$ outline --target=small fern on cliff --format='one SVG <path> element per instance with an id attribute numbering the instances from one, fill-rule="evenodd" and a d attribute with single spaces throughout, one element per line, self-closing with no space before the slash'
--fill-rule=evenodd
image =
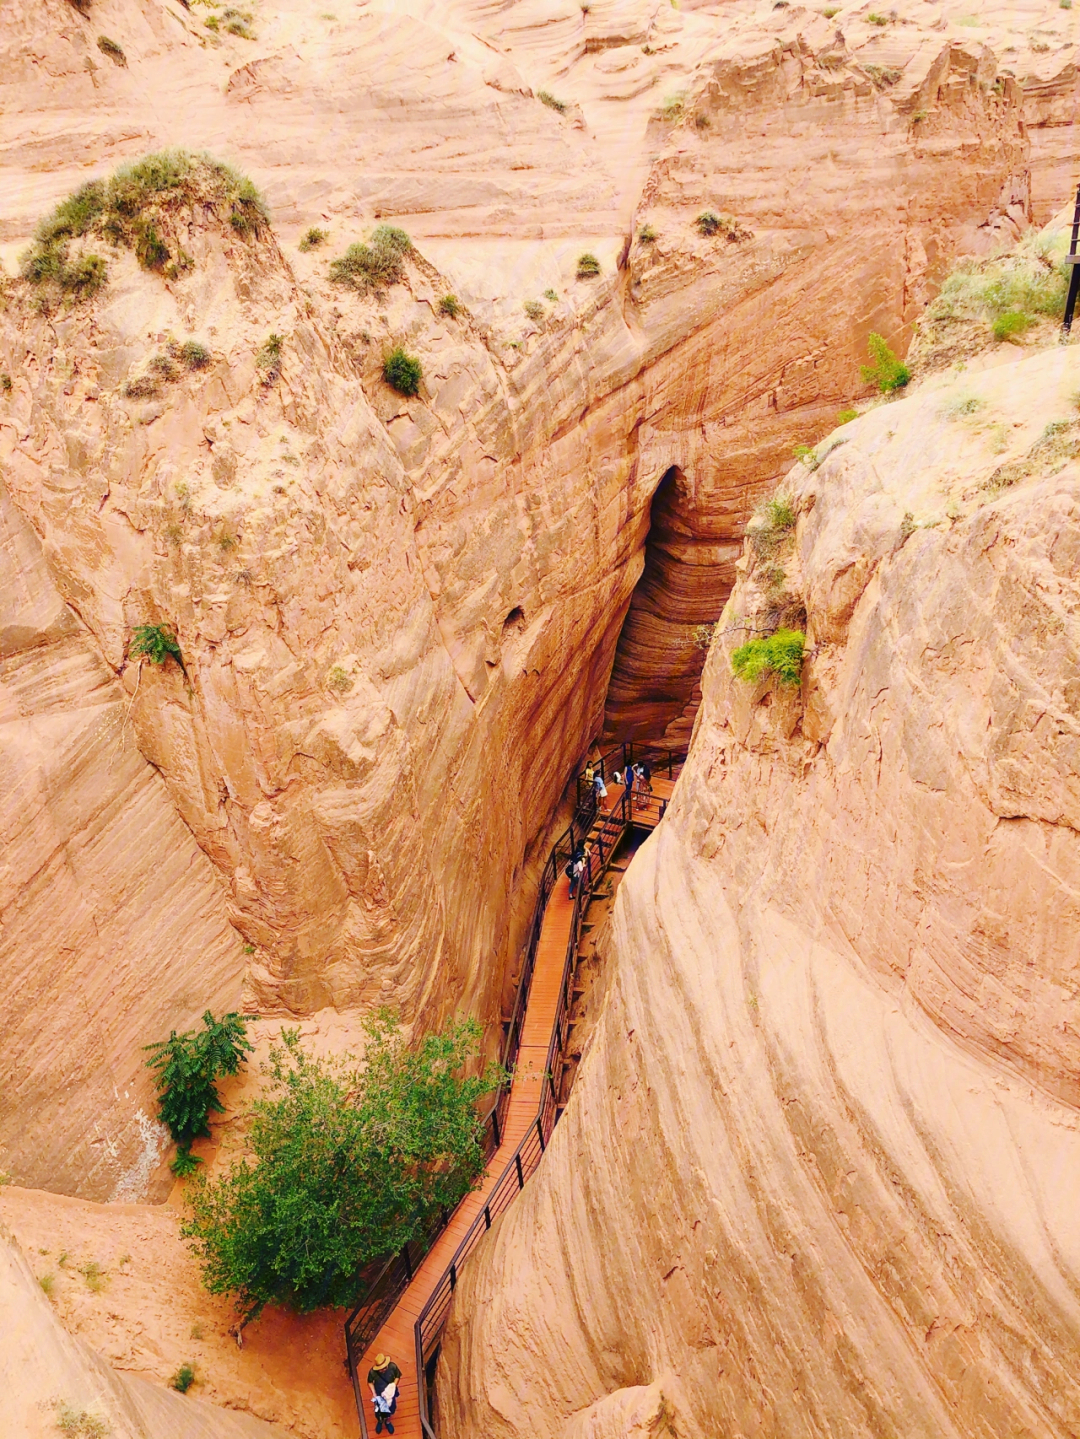
<path id="1" fill-rule="evenodd" d="M 129 658 L 146 658 L 156 665 L 162 665 L 171 657 L 184 669 L 184 664 L 180 646 L 174 633 L 166 627 L 157 625 L 142 625 L 134 627 L 132 640 L 129 645 Z"/>
<path id="2" fill-rule="evenodd" d="M 755 639 L 736 649 L 731 656 L 732 670 L 736 677 L 748 683 L 756 683 L 766 675 L 775 675 L 783 685 L 795 685 L 800 684 L 805 648 L 805 635 L 801 632 L 782 629 L 769 636 Z"/>

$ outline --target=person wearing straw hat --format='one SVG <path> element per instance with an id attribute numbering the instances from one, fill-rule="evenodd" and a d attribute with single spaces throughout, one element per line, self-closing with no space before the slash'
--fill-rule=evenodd
<path id="1" fill-rule="evenodd" d="M 389 1434 L 395 1434 L 392 1418 L 397 1406 L 398 1384 L 401 1378 L 401 1370 L 386 1354 L 377 1354 L 373 1366 L 366 1377 L 371 1389 L 373 1407 L 376 1418 L 376 1434 L 382 1434 L 384 1425 Z"/>

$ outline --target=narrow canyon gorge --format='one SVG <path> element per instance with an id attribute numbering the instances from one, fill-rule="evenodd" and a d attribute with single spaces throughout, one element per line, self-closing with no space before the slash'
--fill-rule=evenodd
<path id="1" fill-rule="evenodd" d="M 1080 351 L 1059 334 L 1080 158 L 1078 41 L 1071 0 L 807 7 L 780 0 L 276 0 L 5 0 L 0 6 L 0 1108 L 1 1436 L 351 1439 L 360 1431 L 339 1308 L 265 1309 L 245 1325 L 227 1295 L 208 1293 L 180 1228 L 191 1193 L 159 1110 L 145 1047 L 230 1010 L 246 1014 L 255 1051 L 196 1150 L 206 1176 L 249 1153 L 250 1111 L 283 1028 L 329 1059 L 362 1050 L 369 1018 L 389 1007 L 415 1041 L 456 1017 L 476 1020 L 484 1059 L 504 1054 L 527 946 L 564 871 L 548 857 L 587 791 L 584 766 L 630 742 L 679 760 L 589 942 L 597 978 L 581 1013 L 537 1170 L 454 1277 L 445 1330 L 425 1374 L 403 1349 L 401 1436 L 423 1388 L 431 1439 L 1060 1439 L 1080 1433 L 1080 1233 L 1070 1187 L 1080 1166 Z M 754 639 L 793 632 L 802 640 L 794 683 L 743 666 Z M 908 364 L 907 382 L 878 386 L 866 368 L 873 336 Z M 135 209 L 129 167 L 151 155 L 158 178 L 146 212 Z M 165 663 L 137 653 L 141 626 L 176 645 Z"/>

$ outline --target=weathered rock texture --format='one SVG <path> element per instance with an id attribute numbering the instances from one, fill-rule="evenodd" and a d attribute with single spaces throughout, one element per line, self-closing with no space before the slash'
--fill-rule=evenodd
<path id="1" fill-rule="evenodd" d="M 1072 1196 L 1080 1173 L 1078 905 L 1080 890 L 1080 464 L 1080 352 L 1073 347 L 937 383 L 854 422 L 818 469 L 792 475 L 798 525 L 765 562 L 747 557 L 710 653 L 692 752 L 669 812 L 622 882 L 606 947 L 610 987 L 572 1096 L 539 1173 L 460 1278 L 438 1384 L 443 1439 L 631 1435 L 903 1436 L 907 1439 L 1065 1438 L 1080 1427 L 1080 1226 Z M 787 603 L 806 606 L 808 654 L 801 689 L 734 681 L 728 657 L 775 598 L 774 564 L 784 565 Z"/>
<path id="2" fill-rule="evenodd" d="M 886 37 L 854 13 L 839 28 L 812 11 L 596 5 L 555 23 L 539 4 L 490 15 L 466 5 L 408 14 L 370 8 L 337 23 L 312 4 L 260 7 L 255 41 L 207 32 L 195 10 L 102 0 L 90 22 L 65 0 L 9 0 L 0 62 L 11 131 L 0 187 L 10 259 L 48 205 L 80 180 L 159 145 L 180 143 L 244 161 L 267 190 L 281 229 L 243 239 L 199 205 L 174 214 L 167 239 L 195 264 L 173 281 L 140 271 L 127 250 L 112 257 L 109 288 L 89 305 L 42 317 L 23 286 L 11 287 L 0 322 L 0 467 L 15 504 L 42 542 L 51 581 L 80 623 L 101 674 L 122 675 L 140 754 L 161 772 L 175 811 L 217 873 L 216 934 L 227 916 L 249 948 L 245 1000 L 260 1009 L 298 1014 L 392 1001 L 411 1019 L 466 1007 L 496 1036 L 505 972 L 529 904 L 527 856 L 585 743 L 596 734 L 620 629 L 643 565 L 650 503 L 664 473 L 681 472 L 669 535 L 654 544 L 645 640 L 620 700 L 636 725 L 692 713 L 696 662 L 681 605 L 715 618 L 725 598 L 736 540 L 753 501 L 852 393 L 869 329 L 901 339 L 950 255 L 1015 234 L 1029 213 L 1025 96 L 982 40 L 920 8 L 888 30 L 889 77 L 875 61 Z M 328 285 L 326 263 L 381 215 L 408 225 L 419 245 L 402 284 L 366 300 Z M 137 399 L 125 393 L 171 336 L 204 342 L 212 364 Z M 188 674 L 125 662 L 132 625 L 175 624 Z M 107 1198 L 127 1169 L 67 1170 L 51 1159 L 27 1165 L 17 1154 L 16 1177 Z M 426 380 L 416 400 L 396 396 L 381 380 L 382 355 L 399 342 L 420 356 Z M 202 905 L 180 844 L 171 855 L 149 834 L 145 863 L 190 906 Z M 189 1018 L 187 1003 L 129 1010 L 132 1047 Z M 254 359 L 270 332 L 284 336 L 282 374 L 270 385 Z M 45 956 L 55 985 L 75 990 L 80 956 L 58 948 Z M 196 929 L 170 946 L 177 966 L 196 973 L 205 947 Z M 706 208 L 734 216 L 731 238 L 700 236 L 694 218 Z M 290 245 L 312 221 L 330 228 L 329 248 L 298 255 Z M 601 259 L 598 281 L 573 278 L 583 249 Z M 115 1122 L 134 1136 L 140 1104 L 132 1091 Z M 40 1114 L 24 1103 L 17 1119 L 30 1152 Z M 102 32 L 124 49 L 126 67 L 106 60 L 94 40 Z M 468 307 L 456 320 L 438 308 L 449 290 Z M 569 104 L 564 116 L 534 98 L 545 87 Z M 14 1055 L 8 1083 L 26 1089 L 26 1062 Z M 41 959 L 23 935 L 16 966 Z M 123 972 L 135 962 L 125 940 L 113 962 Z"/>

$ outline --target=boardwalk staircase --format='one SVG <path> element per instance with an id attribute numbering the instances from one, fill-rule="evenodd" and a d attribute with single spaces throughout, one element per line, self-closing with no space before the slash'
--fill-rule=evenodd
<path id="1" fill-rule="evenodd" d="M 395 1428 L 396 1439 L 437 1439 L 433 1417 L 432 1389 L 441 1338 L 462 1267 L 500 1214 L 511 1204 L 540 1163 L 563 1107 L 558 1087 L 568 1047 L 573 986 L 582 921 L 591 898 L 630 827 L 652 829 L 663 815 L 685 752 L 627 743 L 594 758 L 578 777 L 576 816 L 556 842 L 546 863 L 524 953 L 512 1012 L 506 1021 L 499 1059 L 509 1074 L 487 1117 L 486 1169 L 480 1184 L 430 1230 L 366 1274 L 362 1298 L 345 1323 L 347 1357 L 363 1439 L 368 1439 L 366 1375 L 377 1353 L 387 1353 L 403 1370 Z M 648 764 L 653 773 L 651 794 L 633 795 L 612 777 L 632 763 Z M 576 893 L 571 897 L 565 868 L 579 846 L 585 849 L 584 869 Z M 593 777 L 598 773 L 608 785 L 607 800 L 601 800 Z"/>

